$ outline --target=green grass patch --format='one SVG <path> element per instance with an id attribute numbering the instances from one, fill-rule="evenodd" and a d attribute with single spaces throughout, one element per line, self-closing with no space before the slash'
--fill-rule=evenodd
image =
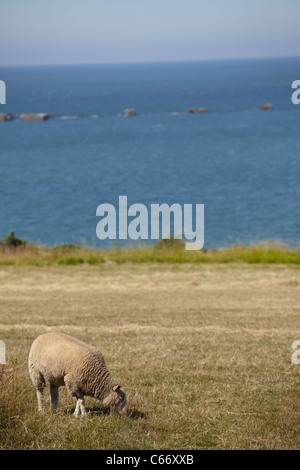
<path id="1" fill-rule="evenodd" d="M 155 245 L 139 245 L 127 247 L 114 246 L 107 250 L 69 244 L 53 247 L 40 246 L 34 243 L 25 243 L 21 245 L 14 245 L 0 244 L 0 265 L 33 266 L 76 265 L 84 264 L 95 265 L 107 262 L 113 262 L 118 264 L 127 263 L 171 263 L 175 264 L 186 263 L 229 263 L 233 262 L 256 263 L 300 264 L 300 248 L 292 248 L 280 242 L 262 242 L 246 246 L 236 245 L 215 250 L 211 249 L 196 251 L 186 251 L 182 242 L 161 240 Z"/>

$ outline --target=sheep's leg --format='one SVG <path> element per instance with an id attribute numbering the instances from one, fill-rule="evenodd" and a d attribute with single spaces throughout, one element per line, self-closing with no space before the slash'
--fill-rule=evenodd
<path id="1" fill-rule="evenodd" d="M 84 395 L 80 392 L 75 379 L 71 376 L 67 374 L 64 379 L 65 384 L 69 394 L 77 399 L 76 407 L 75 410 L 74 415 L 78 417 L 81 413 L 81 416 L 86 416 L 86 410 L 84 404 Z"/>
<path id="2" fill-rule="evenodd" d="M 87 414 L 85 407 L 85 403 L 84 398 L 85 397 L 81 398 L 78 400 L 80 405 L 81 414 L 82 416 L 86 416 Z"/>
<path id="3" fill-rule="evenodd" d="M 43 393 L 44 389 L 43 387 L 37 389 L 37 394 L 38 406 L 38 410 L 39 412 L 43 412 L 45 411 L 44 406 L 44 397 Z"/>
<path id="4" fill-rule="evenodd" d="M 75 416 L 79 416 L 80 414 L 80 404 L 78 399 L 77 398 L 76 407 L 74 413 Z"/>
<path id="5" fill-rule="evenodd" d="M 57 408 L 59 400 L 59 387 L 58 387 L 54 385 L 50 384 L 50 404 L 51 410 L 55 412 Z"/>
<path id="6" fill-rule="evenodd" d="M 87 415 L 85 407 L 84 397 L 83 396 L 81 397 L 75 397 L 77 398 L 77 402 L 76 407 L 74 414 L 75 416 L 79 416 L 81 413 L 81 416 L 85 416 Z"/>
<path id="7" fill-rule="evenodd" d="M 44 399 L 43 392 L 46 385 L 45 379 L 44 378 L 42 374 L 32 366 L 31 366 L 29 370 L 30 375 L 32 382 L 35 387 L 37 396 L 38 406 L 38 411 L 40 412 L 44 412 Z"/>

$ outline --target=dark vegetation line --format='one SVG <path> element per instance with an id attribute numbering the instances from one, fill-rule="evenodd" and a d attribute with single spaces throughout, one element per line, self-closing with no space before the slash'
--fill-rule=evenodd
<path id="1" fill-rule="evenodd" d="M 110 249 L 100 249 L 72 244 L 67 244 L 51 247 L 46 247 L 17 238 L 12 230 L 9 235 L 0 240 L 0 265 L 31 266 L 76 265 L 84 264 L 95 265 L 108 262 L 123 263 L 176 263 L 228 263 L 232 262 L 257 263 L 300 264 L 300 247 L 292 248 L 282 242 L 264 241 L 247 245 L 237 245 L 216 249 L 205 249 L 198 251 L 186 251 L 184 241 L 172 238 L 159 240 L 155 245 L 139 245 L 120 247 L 117 243 Z"/>

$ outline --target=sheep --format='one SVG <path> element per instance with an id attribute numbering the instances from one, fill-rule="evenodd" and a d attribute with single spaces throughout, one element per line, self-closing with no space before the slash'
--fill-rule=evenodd
<path id="1" fill-rule="evenodd" d="M 109 406 L 111 410 L 125 415 L 128 411 L 126 393 L 108 371 L 102 353 L 95 347 L 87 344 L 71 336 L 62 333 L 50 332 L 38 336 L 32 344 L 28 359 L 29 374 L 33 384 L 36 389 L 39 411 L 44 413 L 44 402 L 43 391 L 46 385 L 46 381 L 50 383 L 50 408 L 54 413 L 57 409 L 59 398 L 59 387 L 65 385 L 69 394 L 77 399 L 74 416 L 86 416 L 84 397 L 89 396 L 101 400 L 105 406 Z"/>

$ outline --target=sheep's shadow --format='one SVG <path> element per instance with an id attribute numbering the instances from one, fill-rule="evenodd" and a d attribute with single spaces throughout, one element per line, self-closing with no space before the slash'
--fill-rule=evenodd
<path id="1" fill-rule="evenodd" d="M 129 407 L 127 416 L 132 419 L 148 419 L 148 418 L 147 414 L 135 408 L 130 409 Z"/>
<path id="2" fill-rule="evenodd" d="M 91 406 L 93 407 L 85 407 L 88 416 L 95 415 L 103 416 L 104 415 L 109 415 L 110 413 L 110 409 L 107 407 Z M 64 414 L 72 415 L 75 411 L 75 407 L 71 407 L 65 410 L 64 409 Z"/>
<path id="3" fill-rule="evenodd" d="M 102 416 L 111 414 L 111 411 L 109 407 L 94 406 L 92 407 L 86 407 L 87 415 L 90 416 Z M 137 420 L 138 419 L 147 419 L 147 414 L 135 408 L 129 408 L 127 414 L 123 417 Z M 64 411 L 64 414 L 74 414 L 75 408 L 75 406 Z"/>

